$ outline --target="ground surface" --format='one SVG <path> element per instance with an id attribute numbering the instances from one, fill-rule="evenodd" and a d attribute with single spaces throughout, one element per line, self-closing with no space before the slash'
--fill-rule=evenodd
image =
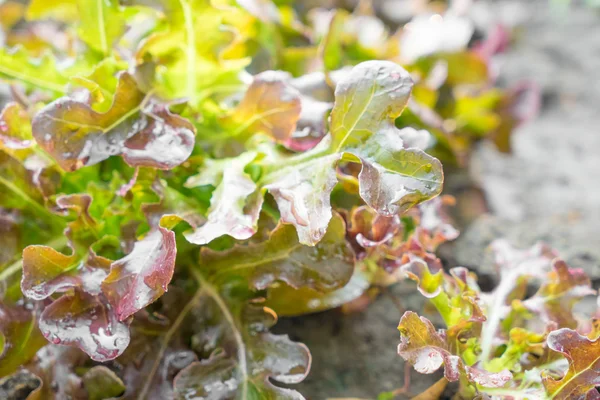
<path id="1" fill-rule="evenodd" d="M 501 67 L 503 80 L 509 83 L 524 79 L 533 79 L 543 88 L 544 102 L 539 118 L 519 129 L 513 139 L 514 153 L 508 156 L 499 154 L 492 146 L 481 145 L 474 154 L 470 176 L 483 190 L 490 214 L 481 216 L 466 228 L 459 240 L 444 252 L 447 261 L 493 274 L 485 259 L 485 249 L 491 240 L 504 236 L 518 244 L 527 245 L 541 239 L 556 247 L 571 264 L 585 268 L 594 278 L 600 278 L 600 127 L 600 13 L 583 8 L 564 10 L 550 9 L 547 2 L 528 2 L 526 11 L 529 17 L 519 41 L 506 56 Z M 314 356 L 312 372 L 305 382 L 296 386 L 309 400 L 318 400 L 337 397 L 375 398 L 379 392 L 399 387 L 403 382 L 403 363 L 395 351 L 399 337 L 396 329 L 401 313 L 388 296 L 381 296 L 365 313 L 344 317 L 336 310 L 307 317 L 281 320 L 276 329 L 308 344 Z M 402 300 L 404 307 L 420 311 L 423 303 L 417 296 L 406 293 L 406 285 L 393 290 Z M 435 381 L 435 377 L 418 375 L 412 371 L 412 392 L 417 393 Z"/>
<path id="2" fill-rule="evenodd" d="M 523 126 L 513 138 L 514 152 L 508 156 L 499 154 L 491 146 L 481 145 L 472 160 L 471 176 L 484 190 L 491 215 L 477 220 L 456 243 L 456 262 L 473 267 L 481 265 L 484 246 L 497 235 L 505 236 L 517 243 L 531 244 L 537 240 L 547 241 L 575 266 L 583 267 L 594 278 L 600 278 L 600 35 L 600 13 L 578 8 L 561 14 L 540 8 L 543 12 L 533 14 L 525 33 L 517 45 L 506 57 L 502 66 L 504 81 L 513 82 L 522 79 L 534 80 L 543 88 L 544 102 L 540 116 L 530 124 Z"/>

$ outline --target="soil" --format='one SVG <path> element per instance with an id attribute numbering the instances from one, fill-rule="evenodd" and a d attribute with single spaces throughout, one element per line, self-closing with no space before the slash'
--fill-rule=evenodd
<path id="1" fill-rule="evenodd" d="M 462 208 L 462 221 L 472 221 L 457 241 L 443 249 L 441 255 L 449 266 L 462 265 L 477 270 L 493 284 L 494 274 L 486 248 L 491 241 L 504 236 L 517 245 L 524 247 L 542 240 L 555 247 L 572 266 L 583 267 L 595 280 L 600 278 L 600 121 L 600 12 L 580 6 L 568 7 L 533 1 L 519 4 L 526 19 L 517 42 L 500 62 L 501 80 L 508 85 L 524 80 L 533 80 L 541 86 L 544 101 L 539 117 L 518 129 L 512 138 L 513 154 L 500 154 L 490 143 L 481 143 L 474 152 L 467 177 L 464 172 L 448 180 L 447 188 L 453 193 L 482 195 L 485 204 L 473 199 Z M 396 329 L 401 313 L 389 296 L 380 296 L 365 312 L 347 316 L 336 310 L 300 318 L 282 319 L 275 330 L 288 334 L 294 339 L 303 341 L 311 350 L 314 358 L 311 375 L 302 383 L 293 386 L 311 400 L 334 398 L 374 398 L 381 392 L 403 386 L 404 364 L 395 351 L 400 338 Z M 406 284 L 400 284 L 391 291 L 401 301 L 404 308 L 422 312 L 424 301 Z M 416 395 L 439 379 L 439 375 L 420 375 L 411 370 L 411 392 Z M 493 2 L 499 12 L 515 5 L 508 2 Z M 488 212 L 475 218 L 485 208 Z"/>

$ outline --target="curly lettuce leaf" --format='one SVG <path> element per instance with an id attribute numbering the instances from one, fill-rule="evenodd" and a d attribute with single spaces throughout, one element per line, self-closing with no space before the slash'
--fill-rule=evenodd
<path id="1" fill-rule="evenodd" d="M 33 245 L 25 248 L 23 252 L 23 275 L 21 283 L 21 289 L 24 295 L 32 299 L 41 300 L 46 298 L 57 292 L 63 292 L 74 287 L 80 287 L 85 291 L 91 294 L 100 294 L 100 283 L 108 274 L 107 268 L 111 261 L 96 256 L 92 253 L 87 260 L 83 260 L 76 255 L 67 256 L 48 246 Z"/>
<path id="2" fill-rule="evenodd" d="M 467 365 L 459 356 L 452 354 L 446 341 L 444 333 L 438 333 L 429 320 L 423 317 L 419 317 L 416 313 L 407 311 L 403 316 L 398 327 L 401 333 L 401 342 L 398 347 L 398 353 L 420 373 L 429 374 L 435 372 L 444 364 L 444 376 L 450 381 L 456 381 L 462 378 L 481 386 L 494 388 L 503 386 L 512 378 L 512 374 L 507 370 L 496 373 L 490 373 L 482 369 Z"/>
<path id="3" fill-rule="evenodd" d="M 205 351 L 216 346 L 234 349 L 232 352 L 212 351 L 208 359 L 193 363 L 178 373 L 174 381 L 174 390 L 177 396 L 192 396 L 222 398 L 238 397 L 243 398 L 261 398 L 304 399 L 297 391 L 276 386 L 273 382 L 292 384 L 301 382 L 310 370 L 311 356 L 305 345 L 292 341 L 285 335 L 275 335 L 268 333 L 267 329 L 275 322 L 275 314 L 268 309 L 259 307 L 240 310 L 230 307 L 221 294 L 208 284 L 204 282 L 204 290 L 207 297 L 204 303 L 204 313 L 215 308 L 221 311 L 221 317 L 208 319 L 206 328 L 211 327 L 218 332 L 212 343 L 204 342 Z"/>
<path id="4" fill-rule="evenodd" d="M 40 146 L 55 158 L 61 167 L 68 171 L 73 171 L 82 167 L 98 163 L 114 155 L 122 154 L 128 164 L 134 166 L 148 166 L 163 169 L 170 169 L 184 162 L 191 154 L 194 144 L 194 128 L 187 120 L 170 113 L 166 106 L 156 102 L 138 89 L 135 80 L 130 74 L 124 72 L 119 75 L 119 81 L 112 106 L 105 114 L 97 112 L 84 102 L 68 97 L 61 98 L 49 104 L 37 114 L 33 120 L 33 135 Z"/>
<path id="5" fill-rule="evenodd" d="M 265 189 L 273 196 L 278 205 L 282 220 L 296 227 L 301 243 L 313 246 L 320 241 L 332 216 L 330 197 L 337 180 L 336 166 L 341 160 L 362 163 L 362 169 L 359 175 L 360 196 L 380 214 L 390 215 L 406 211 L 409 207 L 438 195 L 442 188 L 443 175 L 440 162 L 417 147 L 426 142 L 427 134 L 409 128 L 401 130 L 394 127 L 394 119 L 402 112 L 409 98 L 412 82 L 408 72 L 392 62 L 366 62 L 357 66 L 348 74 L 343 77 L 337 86 L 335 104 L 331 116 L 331 135 L 326 137 L 314 148 L 304 153 L 293 155 L 286 154 L 259 139 L 252 149 L 262 156 L 253 163 L 261 168 L 262 173 L 256 184 L 245 177 L 245 186 L 240 184 L 218 187 L 212 197 L 219 196 L 224 192 L 236 193 L 245 188 L 235 199 L 235 207 L 225 207 L 226 211 L 232 210 L 236 216 L 244 215 L 240 211 L 244 203 L 239 201 L 245 196 L 261 196 Z M 240 169 L 237 163 L 227 167 L 220 163 L 223 168 Z M 201 172 L 200 176 L 210 176 L 212 172 Z M 211 204 L 211 209 L 218 209 L 218 203 Z M 240 173 L 232 171 L 231 175 L 240 177 Z M 250 195 L 253 185 L 257 189 Z M 206 170 L 213 164 L 208 162 Z M 243 154 L 240 159 L 247 160 Z"/>
<path id="6" fill-rule="evenodd" d="M 133 250 L 123 258 L 112 263 L 110 267 L 110 273 L 102 282 L 102 290 L 112 305 L 119 320 L 123 321 L 156 300 L 166 292 L 174 272 L 177 249 L 175 243 L 175 234 L 171 231 L 160 227 L 133 245 Z"/>
<path id="7" fill-rule="evenodd" d="M 243 86 L 239 76 L 242 70 L 250 61 L 243 52 L 235 47 L 241 46 L 239 36 L 245 27 L 246 17 L 239 8 L 213 6 L 212 2 L 205 0 L 167 0 L 158 2 L 158 8 L 164 12 L 165 26 L 153 32 L 138 48 L 135 55 L 141 71 L 145 69 L 150 71 L 146 78 L 162 96 L 172 99 L 186 97 L 194 108 L 203 98 L 222 93 L 229 94 L 238 90 Z"/>
<path id="8" fill-rule="evenodd" d="M 500 282 L 489 297 L 486 313 L 487 319 L 483 326 L 481 347 L 482 351 L 480 358 L 484 362 L 488 360 L 491 354 L 493 346 L 493 341 L 502 320 L 506 313 L 508 300 L 513 292 L 524 285 L 531 278 L 543 279 L 550 269 L 552 260 L 557 254 L 545 244 L 539 243 L 529 249 L 521 250 L 513 247 L 506 240 L 496 240 L 491 246 L 495 252 L 495 260 L 500 272 Z"/>
<path id="9" fill-rule="evenodd" d="M 188 178 L 186 186 L 190 187 L 206 185 L 211 185 L 216 188 L 211 197 L 211 206 L 208 212 L 206 222 L 201 226 L 185 234 L 187 240 L 195 244 L 207 244 L 217 237 L 228 235 L 239 240 L 244 240 L 249 238 L 256 232 L 258 219 L 264 196 L 257 189 L 257 185 L 244 170 L 257 155 L 252 152 L 246 152 L 236 158 L 219 160 L 215 162 L 208 161 L 204 173 Z"/>
<path id="10" fill-rule="evenodd" d="M 408 73 L 396 64 L 385 62 L 365 62 L 357 66 L 339 82 L 336 88 L 336 98 L 330 121 L 331 141 L 323 140 L 319 146 L 293 163 L 287 170 L 273 171 L 262 179 L 267 182 L 274 180 L 284 183 L 289 180 L 292 185 L 284 193 L 271 190 L 281 210 L 291 209 L 286 214 L 293 218 L 290 222 L 295 225 L 299 232 L 308 225 L 308 238 L 312 239 L 303 243 L 314 244 L 323 236 L 322 227 L 329 211 L 328 199 L 334 184 L 335 177 L 328 172 L 332 163 L 338 158 L 362 162 L 362 168 L 359 176 L 360 194 L 367 204 L 381 214 L 390 215 L 404 211 L 409 207 L 439 194 L 443 178 L 439 161 L 417 148 L 411 146 L 414 142 L 412 130 L 400 131 L 394 127 L 394 119 L 402 112 L 409 98 L 412 81 Z M 312 228 L 304 217 L 315 212 L 321 216 L 319 224 Z M 316 186 L 317 198 L 304 188 L 308 185 Z"/>
<path id="11" fill-rule="evenodd" d="M 97 255 L 92 249 L 114 246 L 110 235 L 98 240 L 111 227 L 107 224 L 98 224 L 90 214 L 90 195 L 69 195 L 57 199 L 57 204 L 67 209 L 73 209 L 77 215 L 74 221 L 69 223 L 65 233 L 69 237 L 72 255 L 65 255 L 48 246 L 33 245 L 26 248 L 23 253 L 23 274 L 21 286 L 24 295 L 37 300 L 45 299 L 57 292 L 67 292 L 46 307 L 40 317 L 40 328 L 45 337 L 54 343 L 76 345 L 96 360 L 105 361 L 119 356 L 126 348 L 130 339 L 129 327 L 131 315 L 159 298 L 166 290 L 174 271 L 176 250 L 173 232 L 159 227 L 134 244 L 130 253 L 115 262 Z"/>
<path id="12" fill-rule="evenodd" d="M 341 157 L 340 153 L 319 157 L 281 170 L 274 173 L 269 177 L 265 179 L 265 187 L 274 198 L 277 203 L 281 216 L 282 221 L 294 225 L 302 244 L 316 245 L 323 237 L 332 215 L 330 197 L 333 189 L 337 183 L 337 179 L 335 166 Z M 311 152 L 318 153 L 329 140 L 325 140 Z"/>
<path id="13" fill-rule="evenodd" d="M 568 328 L 563 328 L 552 332 L 548 335 L 547 342 L 549 347 L 554 351 L 562 354 L 569 361 L 569 367 L 565 375 L 561 378 L 557 379 L 547 374 L 542 375 L 543 383 L 547 393 L 550 398 L 559 400 L 574 399 L 588 399 L 597 396 L 596 386 L 600 385 L 600 375 L 598 372 L 600 368 L 600 339 L 593 340 L 581 335 L 577 332 Z"/>
<path id="14" fill-rule="evenodd" d="M 577 327 L 578 323 L 573 312 L 573 306 L 585 296 L 596 294 L 596 291 L 592 289 L 590 280 L 583 270 L 570 268 L 562 259 L 554 259 L 552 262 L 552 269 L 548 274 L 547 281 L 542 284 L 536 294 L 522 302 L 523 306 L 531 312 L 538 316 L 545 323 L 555 323 L 561 327 L 573 329 Z"/>
<path id="15" fill-rule="evenodd" d="M 102 295 L 96 296 L 77 290 L 70 294 L 64 295 L 45 308 L 40 318 L 40 330 L 47 339 L 55 344 L 73 345 L 84 351 L 93 359 L 99 361 L 107 361 L 118 357 L 125 349 L 130 341 L 129 323 L 119 321 L 116 314 L 111 310 L 111 306 Z"/>
<path id="16" fill-rule="evenodd" d="M 309 288 L 319 291 L 328 291 L 342 287 L 350 279 L 354 266 L 352 253 L 345 242 L 345 223 L 337 214 L 330 222 L 327 232 L 321 241 L 313 248 L 301 245 L 292 226 L 281 224 L 274 229 L 266 241 L 254 244 L 236 246 L 232 249 L 220 252 L 202 248 L 199 262 L 207 275 L 216 282 L 224 283 L 236 277 L 242 277 L 248 280 L 251 287 L 258 290 L 265 289 L 277 280 L 295 288 Z"/>
<path id="17" fill-rule="evenodd" d="M 247 90 L 242 100 L 233 111 L 231 119 L 239 125 L 238 130 L 256 133 L 261 132 L 269 135 L 281 143 L 289 139 L 294 132 L 301 113 L 301 97 L 299 91 L 286 82 L 289 78 L 287 74 L 275 71 L 266 71 L 255 76 L 253 81 Z"/>
<path id="18" fill-rule="evenodd" d="M 118 0 L 95 0 L 91 1 L 83 0 L 78 0 L 78 15 L 80 23 L 78 31 L 79 37 L 87 44 L 95 50 L 106 56 L 112 52 L 113 45 L 118 38 L 120 38 L 125 30 L 125 22 L 124 15 Z"/>

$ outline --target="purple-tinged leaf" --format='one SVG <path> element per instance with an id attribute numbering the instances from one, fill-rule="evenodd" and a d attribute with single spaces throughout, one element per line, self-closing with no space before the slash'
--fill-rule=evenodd
<path id="1" fill-rule="evenodd" d="M 270 179 L 265 187 L 274 196 L 281 214 L 281 221 L 295 225 L 301 243 L 312 247 L 322 239 L 332 215 L 330 200 L 331 193 L 337 181 L 335 166 L 341 155 L 333 154 L 328 156 L 318 158 L 297 166 L 292 166 L 277 172 L 274 177 Z"/>
<path id="2" fill-rule="evenodd" d="M 162 227 L 158 228 L 136 243 L 131 253 L 123 258 L 112 263 L 109 275 L 102 281 L 102 290 L 114 308 L 119 321 L 123 321 L 160 297 L 167 289 L 174 272 L 176 254 L 175 233 Z"/>
<path id="3" fill-rule="evenodd" d="M 539 278 L 543 278 L 550 269 L 552 260 L 557 257 L 557 253 L 544 243 L 538 243 L 528 249 L 523 250 L 513 247 L 507 240 L 501 239 L 493 241 L 490 246 L 494 253 L 495 261 L 498 270 L 501 276 L 514 271 L 519 271 L 525 275 L 530 275 Z"/>
<path id="4" fill-rule="evenodd" d="M 300 93 L 286 81 L 290 80 L 286 73 L 275 71 L 266 71 L 255 76 L 243 99 L 234 111 L 232 118 L 246 130 L 252 133 L 263 132 L 284 143 L 295 130 L 301 111 Z"/>
<path id="5" fill-rule="evenodd" d="M 177 373 L 198 359 L 197 355 L 192 351 L 173 344 L 160 353 L 161 337 L 148 336 L 137 333 L 137 337 L 133 335 L 132 342 L 124 354 L 116 360 L 124 366 L 123 378 L 127 385 L 123 398 L 137 398 L 144 394 L 142 398 L 151 400 L 173 399 L 173 380 Z M 140 392 L 146 387 L 148 388 L 146 392 Z M 183 333 L 182 328 L 176 334 Z M 156 365 L 157 369 L 153 370 Z"/>
<path id="6" fill-rule="evenodd" d="M 363 165 L 359 175 L 360 193 L 365 202 L 379 213 L 386 215 L 397 214 L 420 202 L 436 196 L 442 190 L 443 174 L 440 162 L 416 146 L 424 146 L 428 142 L 426 133 L 409 128 L 398 130 L 393 123 L 407 105 L 413 84 L 411 77 L 402 67 L 390 62 L 363 62 L 354 68 L 337 86 L 335 93 L 335 105 L 331 115 L 332 148 L 336 153 L 342 151 L 350 154 L 349 159 L 358 158 Z"/>
<path id="7" fill-rule="evenodd" d="M 36 115 L 32 123 L 33 135 L 40 146 L 50 153 L 65 170 L 72 171 L 88 165 L 92 165 L 104 160 L 113 155 L 123 154 L 126 161 L 133 166 L 148 166 L 163 169 L 170 169 L 180 164 L 188 158 L 194 146 L 194 128 L 190 122 L 169 112 L 166 106 L 155 102 L 137 88 L 134 78 L 127 73 L 121 73 L 112 106 L 106 113 L 95 112 L 87 103 L 68 97 L 61 98 L 49 104 Z"/>
<path id="8" fill-rule="evenodd" d="M 542 373 L 542 380 L 548 396 L 553 399 L 560 400 L 580 400 L 597 398 L 597 392 L 595 387 L 600 385 L 600 339 L 592 340 L 571 329 L 563 328 L 552 332 L 548 335 L 547 342 L 549 348 L 562 354 L 568 361 L 569 367 L 565 375 L 560 379 L 555 379 L 546 373 Z"/>
<path id="9" fill-rule="evenodd" d="M 120 321 L 108 301 L 102 296 L 93 296 L 77 290 L 70 294 L 64 295 L 44 309 L 40 317 L 39 325 L 43 335 L 50 341 L 55 344 L 75 345 L 86 353 L 93 359 L 97 361 L 107 361 L 118 357 L 128 345 L 130 340 L 129 323 Z"/>
<path id="10" fill-rule="evenodd" d="M 435 198 L 426 202 L 421 203 L 418 208 L 420 213 L 419 226 L 417 227 L 419 239 L 429 251 L 434 251 L 442 243 L 456 239 L 460 233 L 449 221 L 449 217 L 445 209 L 446 206 L 454 206 L 455 200 L 452 196 L 444 195 Z"/>
<path id="11" fill-rule="evenodd" d="M 440 162 L 415 146 L 426 146 L 429 142 L 429 133 L 408 128 L 399 131 L 394 125 L 394 121 L 401 113 L 407 104 L 413 83 L 407 71 L 392 62 L 372 62 L 361 63 L 341 78 L 336 88 L 336 96 L 330 124 L 331 135 L 326 137 L 311 151 L 291 157 L 275 157 L 277 161 L 284 161 L 288 164 L 283 168 L 277 163 L 262 162 L 266 167 L 260 181 L 275 197 L 284 221 L 293 224 L 298 231 L 301 242 L 312 246 L 320 240 L 331 212 L 330 195 L 337 179 L 334 168 L 339 160 L 363 163 L 359 177 L 360 194 L 367 204 L 381 214 L 392 216 L 418 203 L 438 195 L 442 188 L 443 176 Z M 273 151 L 266 150 L 267 160 Z"/>
<path id="12" fill-rule="evenodd" d="M 63 254 L 47 246 L 33 245 L 25 248 L 23 252 L 23 274 L 21 284 L 21 289 L 24 295 L 32 299 L 39 300 L 45 299 L 56 292 L 63 292 L 75 286 L 90 294 L 95 295 L 100 294 L 100 283 L 107 276 L 110 260 L 95 255 L 91 251 L 86 261 L 82 260 L 75 255 L 69 256 Z"/>
<path id="13" fill-rule="evenodd" d="M 93 219 L 89 213 L 89 209 L 92 202 L 92 196 L 85 194 L 73 194 L 71 195 L 64 195 L 57 198 L 56 203 L 59 209 L 58 211 L 67 214 L 68 209 L 76 215 L 76 219 L 68 224 L 65 234 L 70 240 L 72 247 L 82 247 L 86 250 L 94 242 L 98 240 L 98 223 Z"/>
<path id="14" fill-rule="evenodd" d="M 269 379 L 286 384 L 294 384 L 302 382 L 309 373 L 311 365 L 311 356 L 309 350 L 304 344 L 291 341 L 287 335 L 276 335 L 264 332 L 259 334 L 253 339 L 249 339 L 249 353 L 251 365 L 251 371 L 260 371 L 258 375 L 262 377 L 267 390 L 272 390 L 284 394 L 292 394 L 288 392 L 294 392 L 297 397 L 297 392 L 287 389 L 276 388 L 269 383 Z"/>
<path id="15" fill-rule="evenodd" d="M 417 288 L 422 295 L 428 298 L 433 298 L 440 294 L 443 289 L 444 277 L 444 273 L 441 268 L 431 271 L 430 268 L 431 263 L 426 262 L 424 259 L 411 254 L 407 256 L 408 262 L 401 266 L 400 271 L 405 274 L 410 279 L 417 283 Z"/>
<path id="16" fill-rule="evenodd" d="M 301 106 L 302 110 L 296 127 L 296 131 L 283 143 L 288 149 L 299 152 L 307 151 L 313 148 L 324 138 L 327 133 L 327 116 L 333 106 L 333 103 L 325 102 L 316 100 L 308 96 L 303 95 L 301 98 Z"/>
<path id="17" fill-rule="evenodd" d="M 174 388 L 177 395 L 182 398 L 196 398 L 219 399 L 234 398 L 239 388 L 239 380 L 236 376 L 236 365 L 235 360 L 225 357 L 222 353 L 209 359 L 193 363 L 180 372 L 176 377 L 174 384 Z"/>
<path id="18" fill-rule="evenodd" d="M 498 373 L 492 373 L 488 372 L 483 369 L 476 368 L 471 366 L 464 366 L 467 378 L 471 382 L 475 383 L 478 385 L 489 388 L 495 388 L 504 386 L 507 383 L 512 380 L 513 377 L 511 373 L 506 369 Z"/>
<path id="19" fill-rule="evenodd" d="M 421 201 L 438 195 L 442 190 L 443 174 L 441 164 L 437 159 L 427 154 L 419 148 L 407 148 L 402 138 L 402 132 L 390 126 L 391 129 L 383 129 L 372 136 L 360 147 L 349 151 L 360 158 L 363 166 L 359 176 L 360 194 L 367 204 L 380 213 L 386 215 L 392 215 L 404 212 Z"/>
<path id="20" fill-rule="evenodd" d="M 309 351 L 303 344 L 290 341 L 287 335 L 275 335 L 264 333 L 258 335 L 249 342 L 247 347 L 248 371 L 239 371 L 240 365 L 235 360 L 228 358 L 222 353 L 212 357 L 207 360 L 193 363 L 180 372 L 173 381 L 176 394 L 182 397 L 217 399 L 227 399 L 236 397 L 245 398 L 256 394 L 261 398 L 269 398 L 285 400 L 301 400 L 305 398 L 294 390 L 281 388 L 273 385 L 269 379 L 286 384 L 293 384 L 301 382 L 306 376 L 310 369 L 311 359 Z"/>
<path id="21" fill-rule="evenodd" d="M 378 246 L 386 242 L 395 236 L 401 229 L 401 222 L 399 216 L 395 215 L 390 217 L 375 213 L 372 209 L 365 206 L 361 206 L 352 210 L 350 217 L 348 232 L 349 236 L 355 240 L 357 245 L 363 248 L 374 247 Z"/>
<path id="22" fill-rule="evenodd" d="M 192 296 L 180 287 L 175 287 L 158 300 L 153 313 L 144 310 L 137 313 L 132 323 L 132 340 L 126 351 L 116 361 L 120 371 L 119 375 L 126 384 L 126 391 L 123 395 L 124 398 L 141 398 L 151 400 L 173 399 L 173 379 L 178 372 L 193 362 L 198 360 L 198 355 L 190 348 L 196 348 L 202 356 L 202 349 L 195 345 L 197 339 L 191 339 L 192 345 L 188 346 L 191 337 L 196 330 L 205 331 L 210 331 L 207 322 L 201 319 L 204 295 L 198 290 Z M 218 313 L 210 316 L 218 317 Z M 219 334 L 218 330 L 212 333 Z"/>
<path id="23" fill-rule="evenodd" d="M 128 137 L 123 146 L 123 158 L 130 165 L 136 167 L 150 166 L 160 169 L 171 169 L 186 161 L 194 148 L 195 136 L 194 126 L 187 120 L 170 112 L 167 106 L 152 102 L 142 110 L 149 122 L 138 133 Z"/>
<path id="24" fill-rule="evenodd" d="M 263 201 L 263 192 L 258 190 L 256 185 L 249 175 L 244 172 L 244 168 L 256 157 L 255 153 L 247 152 L 236 158 L 221 160 L 215 163 L 207 165 L 203 173 L 188 180 L 185 186 L 192 186 L 210 184 L 216 186 L 211 198 L 211 206 L 209 210 L 206 223 L 190 232 L 185 233 L 186 239 L 195 244 L 207 244 L 217 237 L 228 235 L 239 240 L 249 239 L 256 231 L 256 226 Z"/>
<path id="25" fill-rule="evenodd" d="M 412 365 L 419 373 L 431 374 L 444 365 L 444 375 L 450 381 L 458 381 L 461 377 L 485 387 L 502 387 L 512 378 L 512 374 L 507 370 L 497 373 L 490 373 L 484 370 L 466 365 L 460 357 L 451 353 L 445 339 L 445 334 L 437 331 L 429 320 L 423 317 L 419 317 L 416 313 L 408 311 L 403 315 L 398 328 L 401 334 L 401 342 L 398 347 L 398 354 Z"/>
<path id="26" fill-rule="evenodd" d="M 559 259 L 555 259 L 552 263 L 553 270 L 548 273 L 548 281 L 543 284 L 535 295 L 523 301 L 522 304 L 530 311 L 541 317 L 542 321 L 546 323 L 557 323 L 559 327 L 570 328 L 577 328 L 577 321 L 573 313 L 573 305 L 586 296 L 596 294 L 596 291 L 592 289 L 590 280 L 583 270 L 569 268 L 563 260 Z"/>

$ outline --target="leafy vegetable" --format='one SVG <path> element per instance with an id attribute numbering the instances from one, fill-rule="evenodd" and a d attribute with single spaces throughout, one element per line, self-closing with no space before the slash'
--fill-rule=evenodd
<path id="1" fill-rule="evenodd" d="M 57 0 L 8 1 L 0 5 L 0 78 L 11 98 L 0 115 L 0 377 L 19 388 L 19 398 L 122 398 L 303 399 L 290 385 L 301 382 L 309 372 L 312 358 L 305 345 L 269 332 L 279 315 L 297 315 L 370 301 L 378 291 L 408 276 L 437 307 L 447 325 L 447 333 L 436 332 L 431 322 L 410 312 L 403 318 L 401 354 L 426 373 L 444 366 L 448 380 L 459 380 L 464 393 L 491 392 L 527 380 L 516 360 L 525 353 L 551 355 L 544 341 L 549 332 L 507 329 L 535 313 L 544 324 L 554 319 L 574 330 L 579 324 L 572 314 L 573 303 L 592 290 L 588 279 L 560 262 L 536 264 L 523 274 L 508 266 L 506 281 L 489 302 L 465 269 L 453 269 L 448 276 L 433 251 L 458 235 L 443 208 L 454 200 L 441 194 L 444 176 L 439 158 L 461 164 L 474 140 L 489 136 L 503 151 L 508 149 L 510 129 L 530 117 L 537 93 L 527 84 L 507 93 L 493 87 L 489 64 L 496 50 L 489 46 L 467 48 L 473 32 L 468 25 L 457 42 L 443 41 L 446 28 L 434 33 L 435 45 L 418 54 L 420 37 L 392 31 L 363 5 L 353 13 L 294 7 L 288 2 L 210 0 Z M 541 361 L 528 370 L 551 370 L 543 382 L 571 381 L 577 372 L 548 368 Z M 524 285 L 535 278 L 543 281 L 536 296 L 517 299 Z M 500 336 L 507 348 L 496 345 Z"/>
<path id="2" fill-rule="evenodd" d="M 420 373 L 432 373 L 444 364 L 446 380 L 459 382 L 458 395 L 467 398 L 480 393 L 493 398 L 507 399 L 522 398 L 550 399 L 561 398 L 582 398 L 595 395 L 596 377 L 592 371 L 595 360 L 593 347 L 597 337 L 588 338 L 567 327 L 556 329 L 562 325 L 582 329 L 575 317 L 573 305 L 584 296 L 594 294 L 589 280 L 582 271 L 570 268 L 550 249 L 540 244 L 528 250 L 522 251 L 514 248 L 504 241 L 497 241 L 493 246 L 501 276 L 500 283 L 492 293 L 484 293 L 477 286 L 473 275 L 460 268 L 451 269 L 449 276 L 441 270 L 433 274 L 425 263 L 413 260 L 401 267 L 411 279 L 417 281 L 420 290 L 437 309 L 448 329 L 437 331 L 429 320 L 407 310 L 400 322 L 401 341 L 397 352 Z M 535 295 L 527 298 L 526 285 L 535 283 L 540 288 Z M 569 369 L 559 353 L 563 354 L 569 362 Z"/>
<path id="3" fill-rule="evenodd" d="M 598 339 L 591 340 L 568 328 L 564 328 L 551 332 L 548 336 L 548 346 L 553 350 L 561 353 L 566 357 L 569 362 L 569 368 L 563 378 L 557 380 L 547 375 L 542 376 L 544 386 L 548 394 L 555 399 L 580 398 L 593 398 L 595 394 L 599 378 L 597 371 L 597 365 L 599 361 L 597 347 Z"/>
<path id="4" fill-rule="evenodd" d="M 106 113 L 98 113 L 83 102 L 64 97 L 51 103 L 38 113 L 32 123 L 33 134 L 37 142 L 55 158 L 61 167 L 67 170 L 74 170 L 87 165 L 92 165 L 104 160 L 113 155 L 122 154 L 129 165 L 136 166 L 150 166 L 164 169 L 173 168 L 187 159 L 192 151 L 194 139 L 193 126 L 187 121 L 179 117 L 171 115 L 165 106 L 153 103 L 138 89 L 132 76 L 126 73 L 121 73 L 112 106 Z M 164 151 L 166 145 L 170 150 L 167 155 Z"/>
<path id="5" fill-rule="evenodd" d="M 485 387 L 502 387 L 513 377 L 507 369 L 497 373 L 489 373 L 469 366 L 465 366 L 461 358 L 450 352 L 442 336 L 437 333 L 430 321 L 409 311 L 403 315 L 398 328 L 402 335 L 402 341 L 398 349 L 398 353 L 415 367 L 418 372 L 425 373 L 431 373 L 437 370 L 443 363 L 445 367 L 445 377 L 450 381 L 457 381 L 462 376 L 466 377 L 467 381 Z"/>
<path id="6" fill-rule="evenodd" d="M 175 236 L 173 232 L 160 227 L 155 231 L 149 234 L 143 239 L 135 243 L 131 252 L 123 258 L 111 264 L 110 272 L 102 282 L 102 289 L 113 306 L 118 317 L 121 322 L 157 299 L 168 289 L 168 285 L 172 278 L 174 270 L 176 253 Z"/>

